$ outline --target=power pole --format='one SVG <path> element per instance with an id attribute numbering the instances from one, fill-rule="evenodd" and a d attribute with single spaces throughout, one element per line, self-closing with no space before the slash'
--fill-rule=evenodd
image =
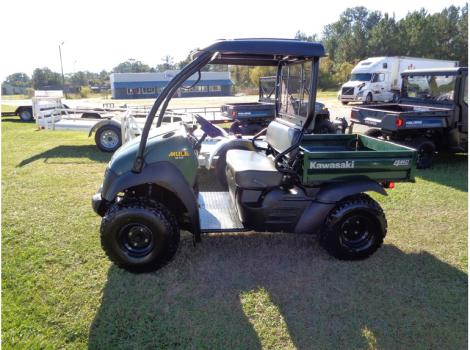
<path id="1" fill-rule="evenodd" d="M 63 67 L 62 57 L 61 50 L 61 46 L 65 43 L 63 42 L 59 44 L 59 53 L 61 66 L 62 82 L 62 88 L 66 99 L 67 97 L 67 93 L 65 89 L 65 83 Z"/>

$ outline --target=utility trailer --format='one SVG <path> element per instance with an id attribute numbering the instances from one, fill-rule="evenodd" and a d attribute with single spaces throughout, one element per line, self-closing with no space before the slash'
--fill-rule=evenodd
<path id="1" fill-rule="evenodd" d="M 350 120 L 351 122 L 350 133 L 355 123 L 372 127 L 365 134 L 399 143 L 414 148 L 418 151 L 418 168 L 427 168 L 431 166 L 436 151 L 467 152 L 468 148 L 468 68 L 462 67 L 460 68 L 450 68 L 409 70 L 402 73 L 403 82 L 398 103 L 369 106 L 352 106 Z"/>

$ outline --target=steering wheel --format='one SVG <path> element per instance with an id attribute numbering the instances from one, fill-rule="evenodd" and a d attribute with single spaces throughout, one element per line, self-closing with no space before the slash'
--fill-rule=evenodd
<path id="1" fill-rule="evenodd" d="M 200 124 L 201 128 L 207 136 L 211 137 L 212 138 L 219 137 L 223 137 L 227 136 L 227 132 L 218 126 L 211 123 L 200 115 L 196 114 L 195 113 L 195 118 L 198 123 Z"/>

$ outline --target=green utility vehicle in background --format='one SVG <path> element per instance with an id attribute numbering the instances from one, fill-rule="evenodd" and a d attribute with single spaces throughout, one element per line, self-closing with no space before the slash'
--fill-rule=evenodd
<path id="1" fill-rule="evenodd" d="M 375 252 L 382 245 L 387 229 L 386 218 L 379 204 L 364 192 L 373 191 L 386 196 L 385 188 L 394 188 L 394 181 L 412 181 L 417 154 L 413 149 L 366 136 L 354 135 L 312 134 L 316 127 L 315 108 L 316 90 L 320 57 L 325 54 L 322 44 L 285 39 L 240 39 L 219 41 L 194 53 L 192 62 L 176 75 L 157 99 L 148 116 L 141 136 L 127 143 L 117 150 L 107 167 L 102 186 L 92 201 L 95 212 L 102 216 L 101 233 L 102 246 L 108 256 L 116 265 L 133 272 L 153 271 L 167 263 L 177 251 L 181 229 L 192 232 L 195 242 L 199 242 L 202 234 L 207 232 L 266 231 L 318 234 L 321 243 L 329 253 L 340 259 L 363 259 Z M 219 137 L 223 131 L 200 116 L 196 118 L 204 135 L 196 139 L 193 126 L 177 123 L 161 127 L 166 108 L 175 91 L 191 76 L 208 64 L 221 64 L 277 67 L 275 99 L 275 119 L 261 132 L 251 138 L 241 139 L 227 151 L 225 173 L 229 190 L 222 192 L 199 192 L 198 177 L 198 153 L 205 137 Z M 150 130 L 157 112 L 156 128 Z"/>

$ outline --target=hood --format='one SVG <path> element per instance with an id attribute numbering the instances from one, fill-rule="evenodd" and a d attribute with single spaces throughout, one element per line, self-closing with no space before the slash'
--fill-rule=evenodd
<path id="1" fill-rule="evenodd" d="M 343 87 L 353 87 L 355 88 L 360 86 L 364 84 L 364 85 L 368 82 L 360 81 L 348 81 L 341 86 Z"/>

